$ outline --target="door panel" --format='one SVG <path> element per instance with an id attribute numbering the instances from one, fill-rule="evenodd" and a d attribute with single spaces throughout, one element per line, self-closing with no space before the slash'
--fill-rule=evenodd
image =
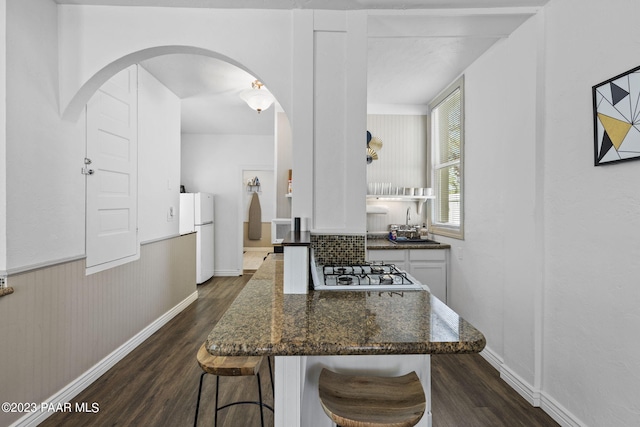
<path id="1" fill-rule="evenodd" d="M 132 66 L 116 75 L 101 88 L 88 103 L 86 116 L 87 126 L 87 157 L 92 162 L 86 167 L 94 172 L 86 177 L 87 204 L 86 211 L 87 219 L 86 244 L 87 268 L 99 270 L 109 267 L 114 261 L 138 258 L 137 225 L 137 66 Z"/>

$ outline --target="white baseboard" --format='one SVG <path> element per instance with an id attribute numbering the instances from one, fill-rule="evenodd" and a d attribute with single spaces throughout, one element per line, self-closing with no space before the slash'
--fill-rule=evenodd
<path id="1" fill-rule="evenodd" d="M 44 401 L 51 405 L 63 404 L 70 401 L 121 360 L 149 337 L 172 319 L 198 298 L 198 292 L 195 291 L 181 302 L 153 322 L 118 348 L 104 358 L 95 365 L 69 384 Z M 9 427 L 34 427 L 41 423 L 54 412 L 40 411 L 27 414 L 14 423 Z"/>
<path id="2" fill-rule="evenodd" d="M 533 387 L 527 382 L 514 372 L 507 366 L 503 363 L 500 373 L 500 377 L 525 399 L 530 404 L 535 407 L 540 407 L 541 391 Z"/>
<path id="3" fill-rule="evenodd" d="M 583 427 L 587 425 L 581 421 L 574 415 L 552 398 L 543 393 L 542 392 L 540 408 L 559 424 L 564 427 Z"/>
<path id="4" fill-rule="evenodd" d="M 481 356 L 499 372 L 501 369 L 504 363 L 503 359 L 499 355 L 493 351 L 487 346 L 480 352 Z"/>
<path id="5" fill-rule="evenodd" d="M 500 378 L 508 384 L 530 404 L 536 407 L 540 407 L 540 391 L 534 388 L 514 372 L 505 364 L 503 359 L 496 353 L 486 346 L 480 354 L 487 361 L 499 372 Z"/>
<path id="6" fill-rule="evenodd" d="M 502 358 L 488 347 L 484 347 L 486 348 L 479 354 L 499 372 L 500 378 L 504 381 L 519 394 L 530 404 L 535 407 L 539 407 L 559 424 L 563 427 L 582 427 L 586 425 L 582 422 L 554 399 L 547 395 L 541 390 L 535 388 L 512 371 L 504 362 Z"/>

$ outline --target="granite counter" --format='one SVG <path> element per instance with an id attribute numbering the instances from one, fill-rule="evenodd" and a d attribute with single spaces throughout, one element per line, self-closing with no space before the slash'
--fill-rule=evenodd
<path id="1" fill-rule="evenodd" d="M 396 354 L 477 353 L 486 345 L 483 334 L 435 297 L 425 291 L 385 292 L 350 291 L 311 291 L 307 294 L 284 294 L 282 285 L 283 269 L 282 254 L 273 254 L 264 262 L 208 336 L 207 349 L 214 355 L 339 355 Z"/>
<path id="2" fill-rule="evenodd" d="M 377 237 L 367 237 L 366 246 L 367 250 L 373 250 L 394 249 L 398 250 L 411 249 L 423 249 L 427 250 L 440 249 L 450 249 L 451 245 L 438 242 L 433 243 L 411 242 L 406 242 L 394 243 L 390 241 L 385 237 Z"/>
<path id="3" fill-rule="evenodd" d="M 274 426 L 279 427 L 331 427 L 331 420 L 323 414 L 318 395 L 318 376 L 323 367 L 339 372 L 369 375 L 398 376 L 412 371 L 416 372 L 425 390 L 426 400 L 425 415 L 415 427 L 432 427 L 430 387 L 430 355 L 441 353 L 477 353 L 485 347 L 484 335 L 427 291 L 311 291 L 307 294 L 290 294 L 283 291 L 283 254 L 272 254 L 261 266 L 209 334 L 206 345 L 210 354 L 223 356 L 262 355 L 275 356 Z"/>

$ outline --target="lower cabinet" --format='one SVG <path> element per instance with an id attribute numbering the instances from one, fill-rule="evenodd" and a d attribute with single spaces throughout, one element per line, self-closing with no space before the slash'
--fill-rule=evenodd
<path id="1" fill-rule="evenodd" d="M 406 271 L 421 283 L 425 284 L 430 288 L 430 292 L 439 299 L 446 304 L 447 303 L 448 283 L 448 263 L 449 249 L 382 249 L 380 250 L 367 250 L 367 257 L 369 261 L 373 261 L 391 263 L 395 264 L 398 268 Z"/>
<path id="2" fill-rule="evenodd" d="M 405 253 L 407 250 L 384 249 L 380 250 L 367 250 L 367 257 L 368 261 L 381 262 L 392 264 L 394 264 L 397 268 L 405 271 L 409 270 L 407 262 L 409 261 Z"/>

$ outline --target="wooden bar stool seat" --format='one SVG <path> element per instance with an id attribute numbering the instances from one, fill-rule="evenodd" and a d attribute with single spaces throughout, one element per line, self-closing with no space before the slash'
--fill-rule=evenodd
<path id="1" fill-rule="evenodd" d="M 319 380 L 319 396 L 324 412 L 340 427 L 408 427 L 415 426 L 423 416 L 426 406 L 426 400 L 423 388 L 416 373 L 412 372 L 403 376 L 395 377 L 361 376 L 339 374 L 323 368 Z"/>
<path id="2" fill-rule="evenodd" d="M 197 426 L 198 413 L 204 376 L 208 374 L 215 375 L 216 379 L 215 411 L 214 426 L 217 426 L 217 415 L 220 410 L 236 405 L 243 404 L 254 404 L 260 407 L 261 426 L 264 427 L 264 420 L 263 407 L 273 411 L 273 408 L 262 401 L 262 391 L 259 371 L 264 359 L 264 356 L 235 356 L 231 357 L 223 356 L 213 356 L 207 350 L 205 342 L 199 349 L 197 355 L 197 360 L 204 373 L 201 374 L 195 415 L 194 426 Z M 256 376 L 258 385 L 259 401 L 239 401 L 230 403 L 223 406 L 219 407 L 218 403 L 219 389 L 219 382 L 220 376 Z M 269 370 L 271 380 L 272 392 L 273 390 L 273 375 L 271 369 L 271 364 L 268 356 Z"/>

